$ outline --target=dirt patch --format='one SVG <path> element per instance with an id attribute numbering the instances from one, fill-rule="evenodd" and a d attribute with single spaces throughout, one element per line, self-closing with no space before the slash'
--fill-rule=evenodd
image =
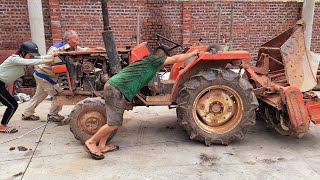
<path id="1" fill-rule="evenodd" d="M 173 126 L 166 126 L 166 129 L 172 130 L 175 129 Z"/>
<path id="2" fill-rule="evenodd" d="M 272 164 L 276 162 L 276 160 L 268 159 L 263 159 L 262 162 L 268 164 Z"/>
<path id="3" fill-rule="evenodd" d="M 29 149 L 23 146 L 19 146 L 16 148 L 20 151 L 27 151 Z"/>
<path id="4" fill-rule="evenodd" d="M 56 122 L 57 126 L 60 126 L 69 125 L 71 119 L 70 118 L 66 118 L 65 120 L 58 122 Z"/>
<path id="5" fill-rule="evenodd" d="M 200 164 L 209 166 L 213 166 L 216 165 L 216 162 L 219 161 L 220 158 L 215 155 L 210 155 L 202 153 L 200 155 L 200 160 L 201 160 Z"/>
<path id="6" fill-rule="evenodd" d="M 247 163 L 245 164 L 255 165 L 256 163 L 257 162 L 248 161 L 244 163 Z"/>
<path id="7" fill-rule="evenodd" d="M 15 147 L 10 147 L 9 150 L 11 151 L 15 150 Z"/>

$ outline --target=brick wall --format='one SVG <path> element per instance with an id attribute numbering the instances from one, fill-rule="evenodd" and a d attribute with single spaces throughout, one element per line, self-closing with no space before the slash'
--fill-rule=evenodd
<path id="1" fill-rule="evenodd" d="M 312 40 L 311 49 L 316 52 L 320 53 L 320 3 L 316 3 L 314 19 L 313 30 L 312 36 Z"/>
<path id="2" fill-rule="evenodd" d="M 116 41 L 118 47 L 133 46 L 136 44 L 137 21 L 138 13 L 140 18 L 140 25 L 141 41 L 149 41 L 153 47 L 156 46 L 155 39 L 155 33 L 159 33 L 170 38 L 175 41 L 186 46 L 198 41 L 199 37 L 203 39 L 202 43 L 209 44 L 217 41 L 217 32 L 219 8 L 221 9 L 221 13 L 220 44 L 230 43 L 231 9 L 234 8 L 233 41 L 233 48 L 237 50 L 248 50 L 255 55 L 257 47 L 292 26 L 299 18 L 302 6 L 302 2 L 289 2 L 259 1 L 255 2 L 241 1 L 214 1 L 196 0 L 192 1 L 170 0 L 109 0 L 110 24 L 113 30 Z M 72 29 L 79 32 L 82 46 L 104 46 L 101 34 L 103 30 L 100 2 L 92 0 L 42 0 L 45 25 L 45 34 L 47 47 L 56 42 L 60 41 L 62 35 L 65 30 Z M 0 15 L 3 19 L 0 23 L 1 32 L 0 37 L 0 49 L 16 49 L 20 42 L 30 38 L 30 34 L 29 19 L 27 9 L 27 0 L 9 0 L 11 1 L 0 0 Z M 317 3 L 315 14 L 312 47 L 316 52 L 320 52 L 320 24 L 319 20 L 320 10 L 320 3 Z"/>
<path id="3" fill-rule="evenodd" d="M 203 38 L 203 43 L 208 44 L 217 42 L 219 8 L 221 16 L 219 44 L 229 44 L 231 39 L 230 37 L 231 17 L 231 10 L 233 7 L 233 49 L 238 50 L 247 50 L 255 54 L 257 47 L 279 34 L 283 32 L 295 23 L 300 18 L 300 11 L 302 7 L 302 3 L 292 2 L 288 3 L 282 2 L 237 2 L 227 1 L 225 2 L 193 2 L 191 11 L 192 17 L 192 31 L 191 42 L 196 42 L 199 38 Z"/>
<path id="4" fill-rule="evenodd" d="M 13 50 L 18 48 L 20 42 L 31 38 L 29 22 L 29 19 L 27 7 L 27 0 L 0 0 L 0 15 L 1 19 L 0 24 L 0 49 L 4 50 L 8 49 L 12 49 Z"/>

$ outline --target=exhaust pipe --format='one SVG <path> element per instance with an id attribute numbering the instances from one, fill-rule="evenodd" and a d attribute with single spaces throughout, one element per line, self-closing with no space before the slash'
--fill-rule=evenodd
<path id="1" fill-rule="evenodd" d="M 115 42 L 114 38 L 113 33 L 109 24 L 108 10 L 107 3 L 108 0 L 101 0 L 101 4 L 103 19 L 104 31 L 102 34 L 109 62 L 111 73 L 113 75 L 118 73 L 121 69 L 120 59 Z"/>

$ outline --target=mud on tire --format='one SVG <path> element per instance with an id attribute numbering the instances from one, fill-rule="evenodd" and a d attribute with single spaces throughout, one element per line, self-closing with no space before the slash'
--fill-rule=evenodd
<path id="1" fill-rule="evenodd" d="M 70 120 L 70 129 L 76 139 L 77 139 L 83 143 L 99 130 L 99 128 L 106 124 L 106 116 L 105 101 L 101 98 L 98 97 L 94 98 L 87 98 L 83 100 L 76 104 L 76 105 L 72 111 L 69 116 Z M 116 132 L 115 130 L 109 137 L 107 141 L 107 142 L 111 140 L 114 136 L 115 136 Z"/>
<path id="2" fill-rule="evenodd" d="M 203 142 L 209 147 L 212 143 L 221 144 L 228 144 L 237 139 L 243 139 L 248 127 L 255 124 L 255 111 L 258 106 L 258 102 L 252 88 L 251 84 L 246 80 L 242 78 L 236 73 L 230 70 L 210 69 L 209 70 L 200 72 L 200 73 L 192 77 L 184 84 L 177 97 L 177 115 L 179 124 L 185 129 L 192 140 L 197 140 Z"/>

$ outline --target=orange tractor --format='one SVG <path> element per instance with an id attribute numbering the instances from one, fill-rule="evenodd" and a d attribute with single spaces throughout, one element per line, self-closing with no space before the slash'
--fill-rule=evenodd
<path id="1" fill-rule="evenodd" d="M 192 46 L 186 49 L 186 53 L 195 49 L 201 50 L 199 57 L 193 57 L 172 66 L 169 79 L 162 79 L 161 73 L 157 73 L 153 80 L 140 91 L 126 109 L 130 110 L 135 106 L 167 106 L 171 108 L 176 108 L 178 122 L 192 140 L 198 140 L 209 146 L 213 143 L 222 144 L 228 144 L 235 140 L 243 138 L 250 126 L 255 125 L 256 111 L 275 129 L 282 134 L 300 137 L 308 131 L 309 122 L 320 123 L 320 105 L 317 95 L 310 91 L 315 86 L 314 82 L 305 84 L 300 79 L 312 77 L 316 78 L 318 65 L 315 69 L 315 76 L 311 67 L 301 72 L 304 61 L 316 64 L 309 51 L 303 48 L 303 37 L 302 24 L 297 24 L 296 26 L 262 46 L 259 51 L 257 66 L 250 66 L 246 63 L 252 59 L 250 53 L 245 51 L 219 51 L 218 45 L 206 46 Z M 101 1 L 104 18 L 104 30 L 103 36 L 107 51 L 81 52 L 67 52 L 59 55 L 62 62 L 53 67 L 53 72 L 61 74 L 59 82 L 65 90 L 59 95 L 54 97 L 54 102 L 58 104 L 76 104 L 70 115 L 70 128 L 75 137 L 83 143 L 98 130 L 106 121 L 106 111 L 104 105 L 107 100 L 103 100 L 103 84 L 113 75 L 120 71 L 124 67 L 150 53 L 154 53 L 147 43 L 143 43 L 131 49 L 117 50 L 108 20 L 107 5 L 106 1 Z M 227 64 L 238 60 L 242 62 L 237 72 L 226 68 Z M 298 63 L 302 64 L 294 71 L 292 65 Z M 109 141 L 116 133 L 115 132 L 109 137 Z"/>

